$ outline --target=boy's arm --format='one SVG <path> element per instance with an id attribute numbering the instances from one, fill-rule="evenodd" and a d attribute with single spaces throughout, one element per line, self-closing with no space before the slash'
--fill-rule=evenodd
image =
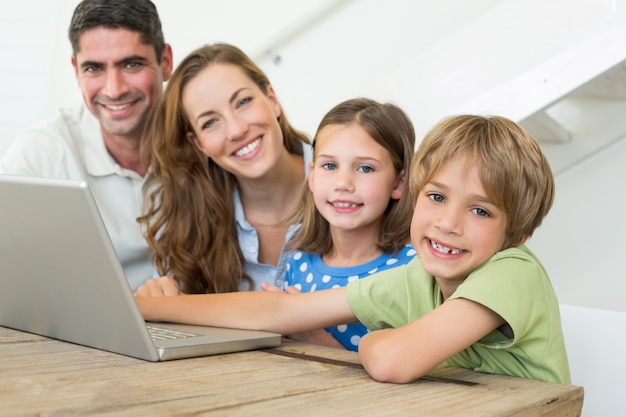
<path id="1" fill-rule="evenodd" d="M 291 339 L 308 343 L 332 347 L 342 349 L 346 348 L 328 332 L 324 328 L 314 330 L 311 330 L 303 332 L 293 333 L 285 336 Z M 264 291 L 271 292 L 284 292 L 288 294 L 298 294 L 302 292 L 295 287 L 291 286 L 284 290 L 276 286 L 266 283 L 262 283 L 260 288 Z"/>
<path id="2" fill-rule="evenodd" d="M 449 358 L 465 349 L 502 325 L 504 321 L 498 314 L 476 302 L 461 298 L 450 300 L 418 319 L 399 328 L 375 331 L 364 336 L 360 342 L 359 355 L 363 365 L 373 379 L 383 382 L 405 383 L 410 382 L 424 375 Z"/>
<path id="3" fill-rule="evenodd" d="M 142 314 L 147 321 L 157 321 L 270 331 L 282 334 L 287 334 L 347 323 L 355 322 L 356 318 L 349 307 L 345 287 L 299 294 L 289 294 L 278 292 L 237 292 L 218 294 L 202 294 L 161 297 L 135 297 Z"/>

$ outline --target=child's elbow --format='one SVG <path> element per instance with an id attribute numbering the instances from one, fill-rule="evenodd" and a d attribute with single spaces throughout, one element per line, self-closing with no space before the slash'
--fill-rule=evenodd
<path id="1" fill-rule="evenodd" d="M 359 347 L 359 355 L 361 362 L 365 369 L 372 378 L 379 382 L 404 384 L 412 382 L 417 379 L 420 375 L 416 375 L 408 366 L 403 357 L 395 352 L 394 346 L 391 346 L 388 339 L 379 337 L 369 334 L 361 340 Z"/>
<path id="2" fill-rule="evenodd" d="M 364 365 L 364 366 L 369 375 L 377 382 L 390 383 L 403 384 L 412 382 L 415 378 L 408 377 L 402 369 L 399 369 L 387 363 L 380 363 L 372 364 Z"/>

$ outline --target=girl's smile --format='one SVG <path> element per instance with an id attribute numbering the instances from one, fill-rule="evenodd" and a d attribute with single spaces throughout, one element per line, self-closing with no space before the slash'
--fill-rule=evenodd
<path id="1" fill-rule="evenodd" d="M 332 201 L 328 203 L 333 206 L 337 211 L 346 212 L 351 212 L 363 206 L 363 204 L 356 203 L 347 201 Z"/>
<path id="2" fill-rule="evenodd" d="M 317 134 L 314 162 L 310 166 L 309 185 L 319 212 L 330 224 L 332 234 L 337 231 L 366 233 L 376 237 L 381 219 L 391 199 L 397 199 L 401 196 L 403 183 L 395 169 L 388 150 L 379 144 L 358 124 L 328 125 Z"/>

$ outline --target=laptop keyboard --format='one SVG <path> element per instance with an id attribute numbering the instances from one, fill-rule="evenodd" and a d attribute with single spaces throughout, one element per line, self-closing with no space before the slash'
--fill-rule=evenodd
<path id="1" fill-rule="evenodd" d="M 148 331 L 153 341 L 173 340 L 177 339 L 193 337 L 202 336 L 194 333 L 185 332 L 169 329 L 147 325 Z"/>

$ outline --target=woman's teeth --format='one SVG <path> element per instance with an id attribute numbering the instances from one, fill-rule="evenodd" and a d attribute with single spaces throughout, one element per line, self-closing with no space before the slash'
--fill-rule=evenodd
<path id="1" fill-rule="evenodd" d="M 260 143 L 261 139 L 259 138 L 251 143 L 235 152 L 235 156 L 239 157 L 244 156 L 250 153 L 258 147 Z"/>

